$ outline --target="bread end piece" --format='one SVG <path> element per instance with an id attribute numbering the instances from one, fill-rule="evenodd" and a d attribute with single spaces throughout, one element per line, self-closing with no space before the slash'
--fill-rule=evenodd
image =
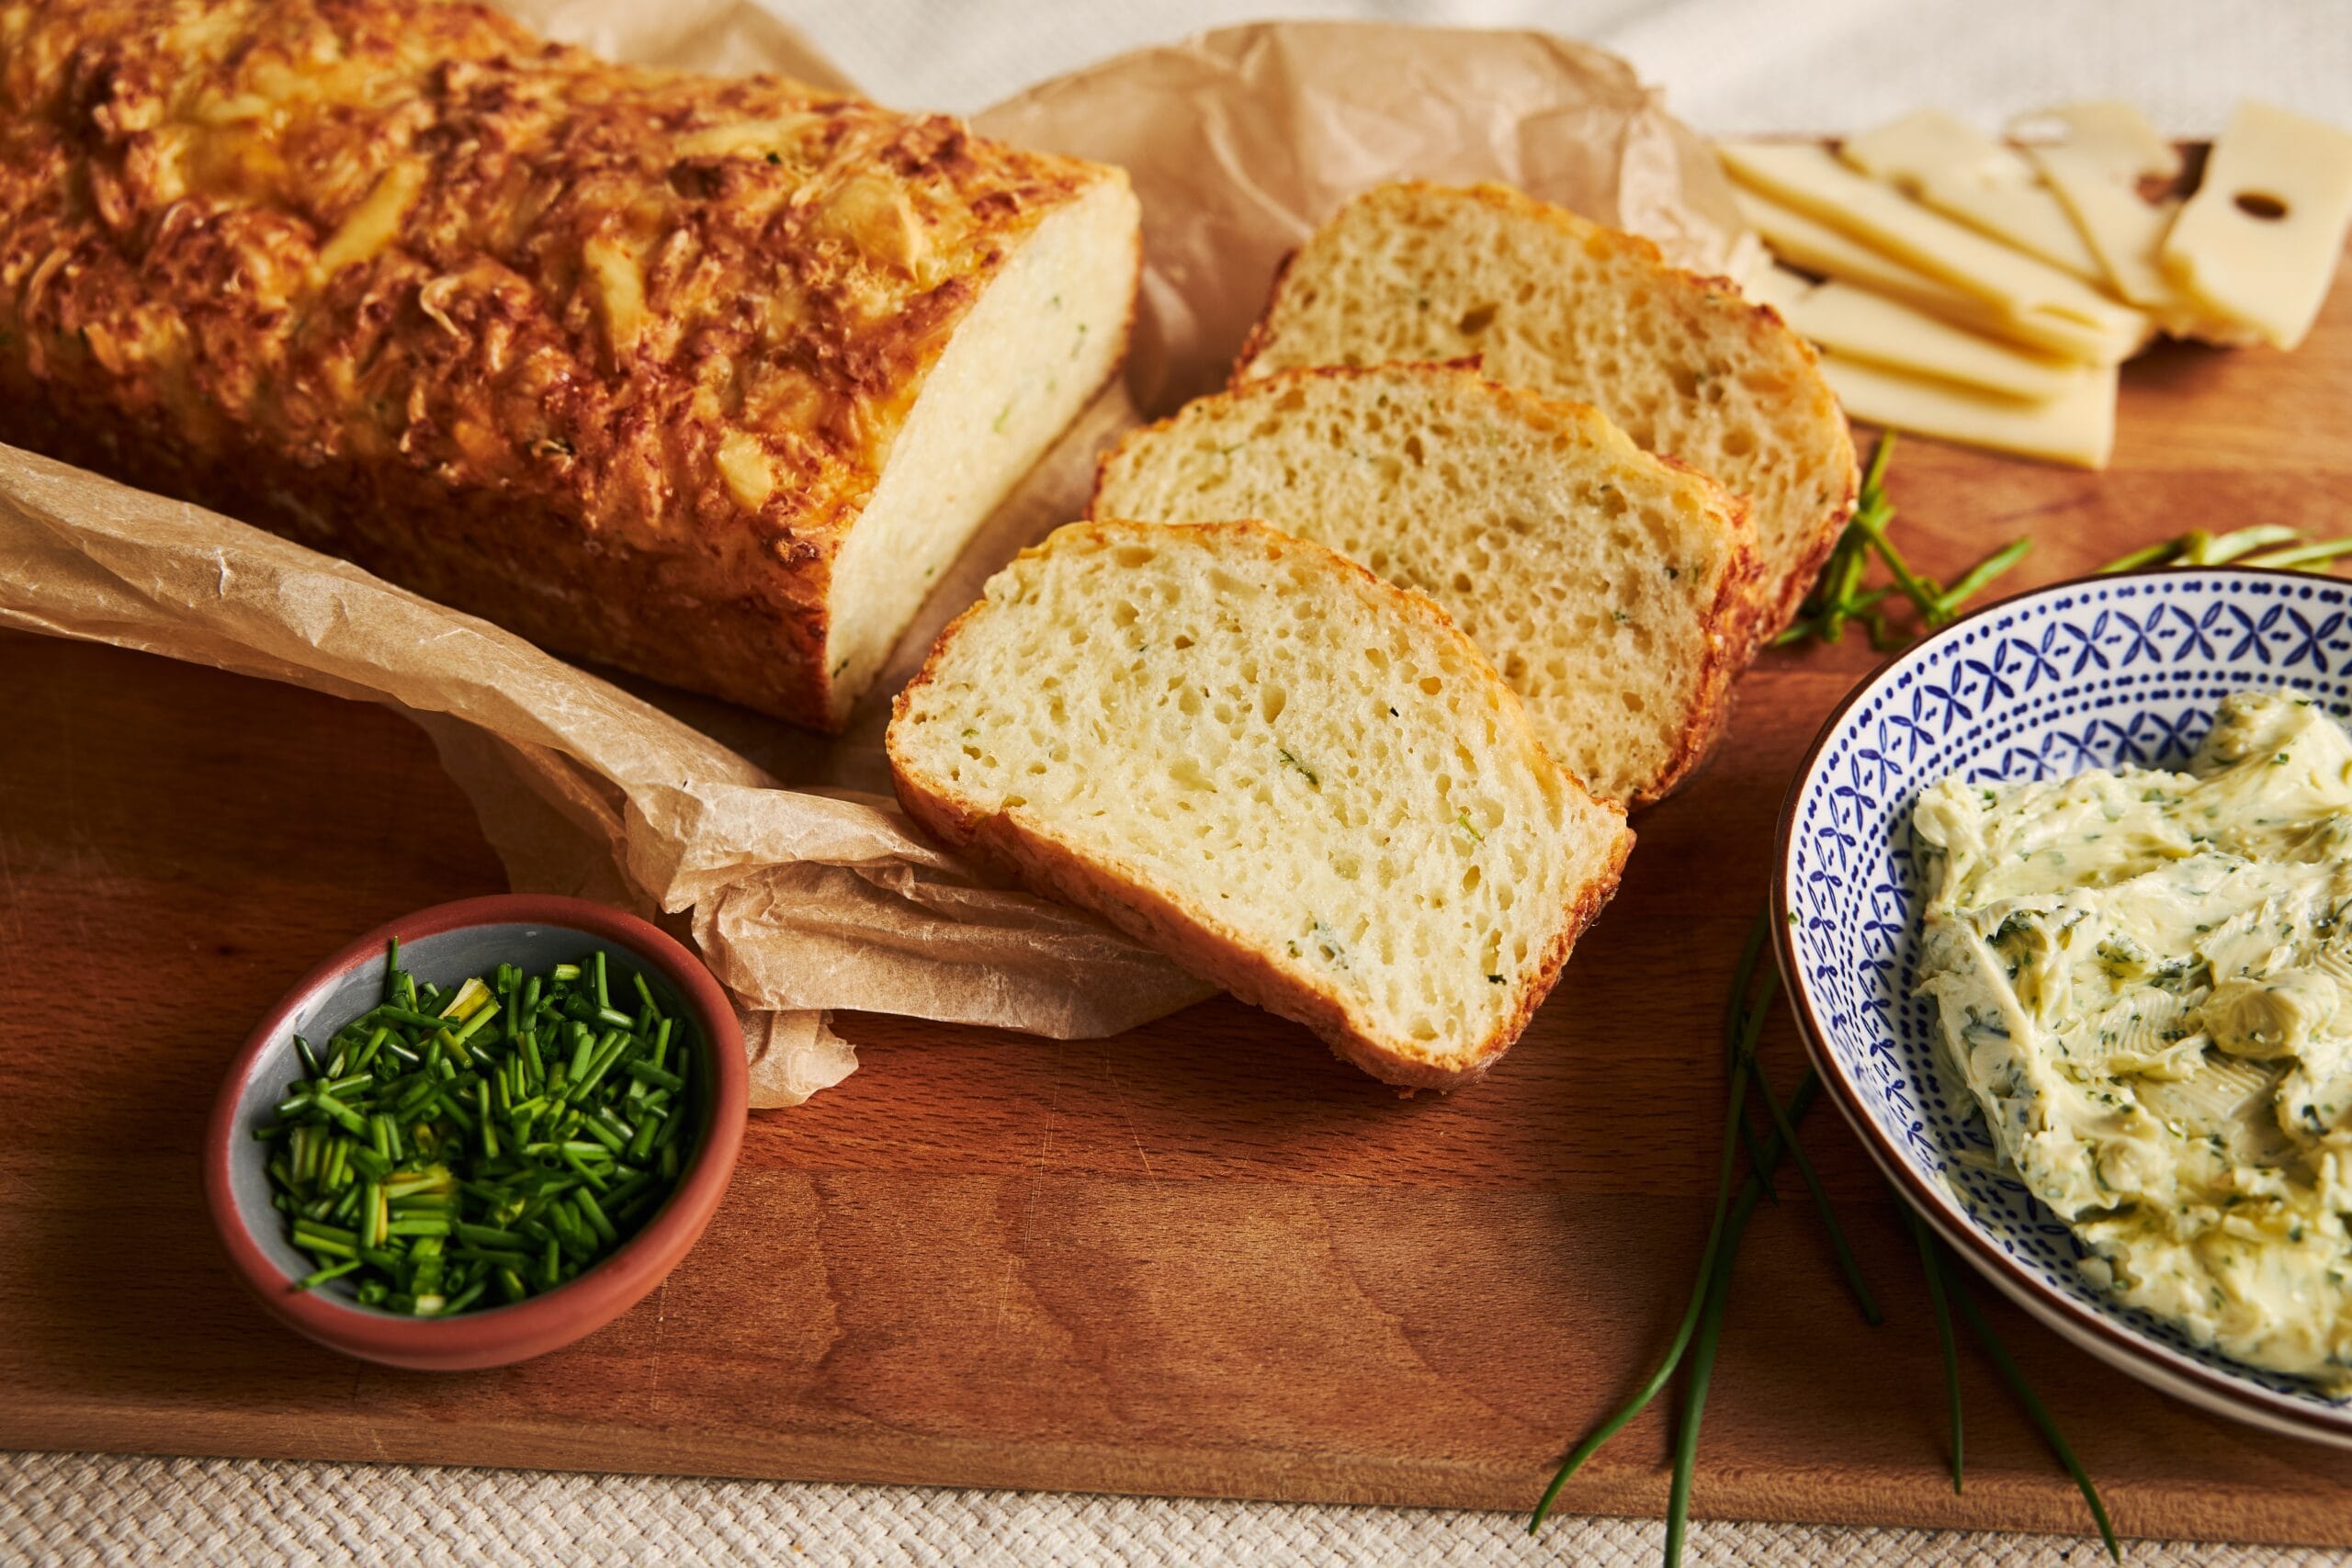
<path id="1" fill-rule="evenodd" d="M 991 580 L 984 598 L 945 630 L 921 673 L 898 697 L 887 744 L 898 795 L 911 817 L 945 842 L 1044 894 L 1087 908 L 1239 998 L 1308 1026 L 1343 1059 L 1400 1089 L 1453 1089 L 1479 1077 L 1518 1037 L 1557 979 L 1576 941 L 1612 895 L 1633 840 L 1620 808 L 1595 801 L 1544 750 L 1507 686 L 1434 604 L 1385 583 L 1331 551 L 1254 522 L 1182 526 L 1100 520 L 1064 527 Z"/>

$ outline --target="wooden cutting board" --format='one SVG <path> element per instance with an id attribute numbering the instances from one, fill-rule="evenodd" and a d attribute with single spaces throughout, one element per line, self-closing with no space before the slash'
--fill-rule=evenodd
<path id="1" fill-rule="evenodd" d="M 1768 658 L 1744 682 L 1731 739 L 1692 788 L 1644 816 L 1623 888 L 1521 1043 L 1481 1087 L 1406 1101 L 1336 1062 L 1303 1031 L 1221 998 L 1117 1040 L 1064 1044 L 877 1016 L 841 1018 L 862 1068 L 801 1110 L 754 1115 L 733 1188 L 706 1239 L 653 1299 L 574 1348 L 501 1372 L 414 1375 L 344 1360 L 275 1328 L 232 1283 L 200 1207 L 197 1141 L 215 1084 L 250 1021 L 321 953 L 405 909 L 502 887 L 501 869 L 421 735 L 390 713 L 123 651 L 0 637 L 0 1446 L 1528 1507 L 1561 1450 L 1644 1376 L 1679 1312 L 1706 1219 L 1724 1088 L 1715 1022 L 1733 953 L 1763 895 L 1775 808 L 1810 736 L 1874 657 L 1860 644 Z M 1760 1213 L 1742 1256 L 1704 1432 L 1696 1511 L 1719 1517 L 2081 1531 L 2083 1506 L 1979 1359 L 1966 1361 L 1968 1490 L 1946 1480 L 1940 1367 L 1915 1254 L 1885 1191 L 1847 1128 L 1824 1108 L 1809 1136 L 1888 1321 L 1859 1321 L 1801 1200 Z M 2044 583 L 2182 529 L 2281 522 L 2325 535 L 2352 528 L 2352 280 L 2299 354 L 2164 347 L 2129 368 L 2115 467 L 2098 476 L 1908 443 L 1894 470 L 1899 535 L 1922 568 L 1947 575 L 2019 533 L 2036 545 L 2007 586 Z M 2132 1535 L 2352 1544 L 2352 1454 L 2260 1436 L 2149 1393 L 1995 1302 L 1990 1310 Z M 1564 1509 L 1657 1515 L 1667 1495 L 1665 1401 L 1565 1493 Z M 1785 1020 L 1768 1048 L 1784 1089 L 1799 1069 Z"/>

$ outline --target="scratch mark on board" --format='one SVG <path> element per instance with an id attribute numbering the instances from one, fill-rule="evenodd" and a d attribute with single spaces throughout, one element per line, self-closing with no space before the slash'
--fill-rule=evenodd
<path id="1" fill-rule="evenodd" d="M 1057 1119 L 1067 1062 L 1067 1044 L 1057 1042 L 1054 1043 L 1050 1090 L 1035 1168 L 1026 1184 L 1020 1229 L 1005 1265 L 997 1304 L 996 1325 L 1001 1331 L 1012 1314 L 1014 1283 L 1029 1254 L 1034 1235 L 1036 1199 L 1039 1187 L 1051 1160 L 1051 1149 Z"/>
<path id="2" fill-rule="evenodd" d="M 1117 1077 L 1114 1064 L 1107 1054 L 1103 1059 L 1106 1077 L 1112 1089 L 1122 1118 L 1147 1177 L 1153 1177 L 1154 1173 L 1148 1155 L 1139 1136 L 1130 1103 Z"/>

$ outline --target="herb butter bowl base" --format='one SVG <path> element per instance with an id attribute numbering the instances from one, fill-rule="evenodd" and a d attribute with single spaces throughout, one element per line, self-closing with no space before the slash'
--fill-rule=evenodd
<path id="1" fill-rule="evenodd" d="M 540 895 L 501 895 L 435 906 L 362 935 L 305 975 L 258 1022 L 239 1051 L 214 1102 L 203 1149 L 206 1202 L 235 1272 L 272 1317 L 322 1345 L 364 1359 L 416 1370 L 458 1371 L 507 1365 L 571 1344 L 622 1314 L 661 1283 L 698 1239 L 726 1190 L 741 1142 L 749 1097 L 743 1046 L 733 1008 L 704 965 L 676 941 L 638 917 L 583 900 Z M 692 1141 L 673 1190 L 636 1233 L 577 1277 L 523 1301 L 438 1316 L 413 1316 L 363 1304 L 329 1282 L 305 1292 L 295 1285 L 317 1267 L 289 1242 L 266 1169 L 271 1144 L 254 1136 L 304 1071 L 291 1037 L 322 1042 L 381 999 L 393 938 L 400 942 L 400 966 L 424 981 L 449 987 L 508 963 L 537 970 L 603 953 L 616 980 L 640 975 L 666 1014 L 691 1024 L 695 1122 L 683 1134 Z"/>
<path id="2" fill-rule="evenodd" d="M 1824 1085 L 1894 1187 L 1951 1247 L 2038 1320 L 2131 1376 L 2206 1410 L 2290 1436 L 2352 1448 L 2352 1400 L 2332 1400 L 2299 1380 L 2236 1362 L 2155 1316 L 2109 1301 L 2076 1267 L 2086 1253 L 2064 1222 L 1997 1166 L 1994 1142 L 1939 1045 L 1935 1000 L 1916 993 L 1926 895 L 1913 851 L 1911 812 L 1924 788 L 1950 775 L 1987 784 L 2062 778 L 2099 767 L 2182 767 L 2230 694 L 2290 691 L 2315 700 L 2340 722 L 2352 711 L 2352 583 L 2284 571 L 2212 567 L 2079 579 L 2011 598 L 1950 625 L 1894 659 L 1856 688 L 1827 721 L 1792 782 L 1779 821 L 1772 917 L 1779 964 Z"/>

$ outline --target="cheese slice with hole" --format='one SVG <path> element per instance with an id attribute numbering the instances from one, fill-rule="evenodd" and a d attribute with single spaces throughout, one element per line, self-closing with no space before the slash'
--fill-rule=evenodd
<path id="1" fill-rule="evenodd" d="M 2326 297 L 2352 216 L 2352 134 L 2267 105 L 2243 103 L 2209 155 L 2200 186 L 2179 212 L 2159 252 L 2165 273 L 2220 326 L 2289 350 L 2302 342 Z"/>
<path id="2" fill-rule="evenodd" d="M 2143 180 L 2177 181 L 2181 168 L 2179 151 L 2153 129 L 2138 108 L 2127 103 L 2109 101 L 2061 107 L 2023 117 L 2010 127 L 2013 133 L 2041 124 L 2054 128 L 2053 139 L 2029 142 L 2027 151 L 2095 254 L 2107 283 L 2118 296 L 2167 321 L 2184 317 L 2182 300 L 2159 266 L 2158 253 L 2180 203 L 2175 197 L 2150 202 L 2139 191 Z"/>
<path id="3" fill-rule="evenodd" d="M 1744 220 L 1769 243 L 1774 254 L 1792 266 L 1836 280 L 1858 285 L 1980 334 L 2079 362 L 2077 335 L 2040 331 L 2033 323 L 2017 321 L 1991 304 L 1904 264 L 1836 229 L 1736 183 L 1732 192 Z"/>
<path id="4" fill-rule="evenodd" d="M 2073 389 L 2057 399 L 2037 402 L 2011 399 L 1827 353 L 1820 360 L 1823 375 L 1852 418 L 1905 432 L 2093 469 L 2105 468 L 2112 452 L 2119 374 L 2113 366 L 2089 368 Z"/>
<path id="5" fill-rule="evenodd" d="M 1998 308 L 2012 317 L 2069 342 L 2074 355 L 2098 364 L 2116 364 L 2143 344 L 2153 329 L 2145 315 L 2110 299 L 2086 282 L 1913 202 L 1902 194 L 1846 166 L 1826 149 L 1810 143 L 1724 143 L 1717 150 L 1731 176 Z"/>
<path id="6" fill-rule="evenodd" d="M 2106 278 L 2098 259 L 2060 200 L 2022 154 L 1946 112 L 1927 108 L 1841 144 L 1838 154 L 1844 162 L 1945 215 L 2095 284 Z"/>
<path id="7" fill-rule="evenodd" d="M 1773 306 L 1792 329 L 1825 350 L 1914 374 L 1947 380 L 2024 400 L 2047 400 L 2068 393 L 2092 369 L 2080 364 L 2001 344 L 1857 286 L 1834 280 L 1817 284 L 1777 267 L 1757 280 L 1751 296 Z"/>

